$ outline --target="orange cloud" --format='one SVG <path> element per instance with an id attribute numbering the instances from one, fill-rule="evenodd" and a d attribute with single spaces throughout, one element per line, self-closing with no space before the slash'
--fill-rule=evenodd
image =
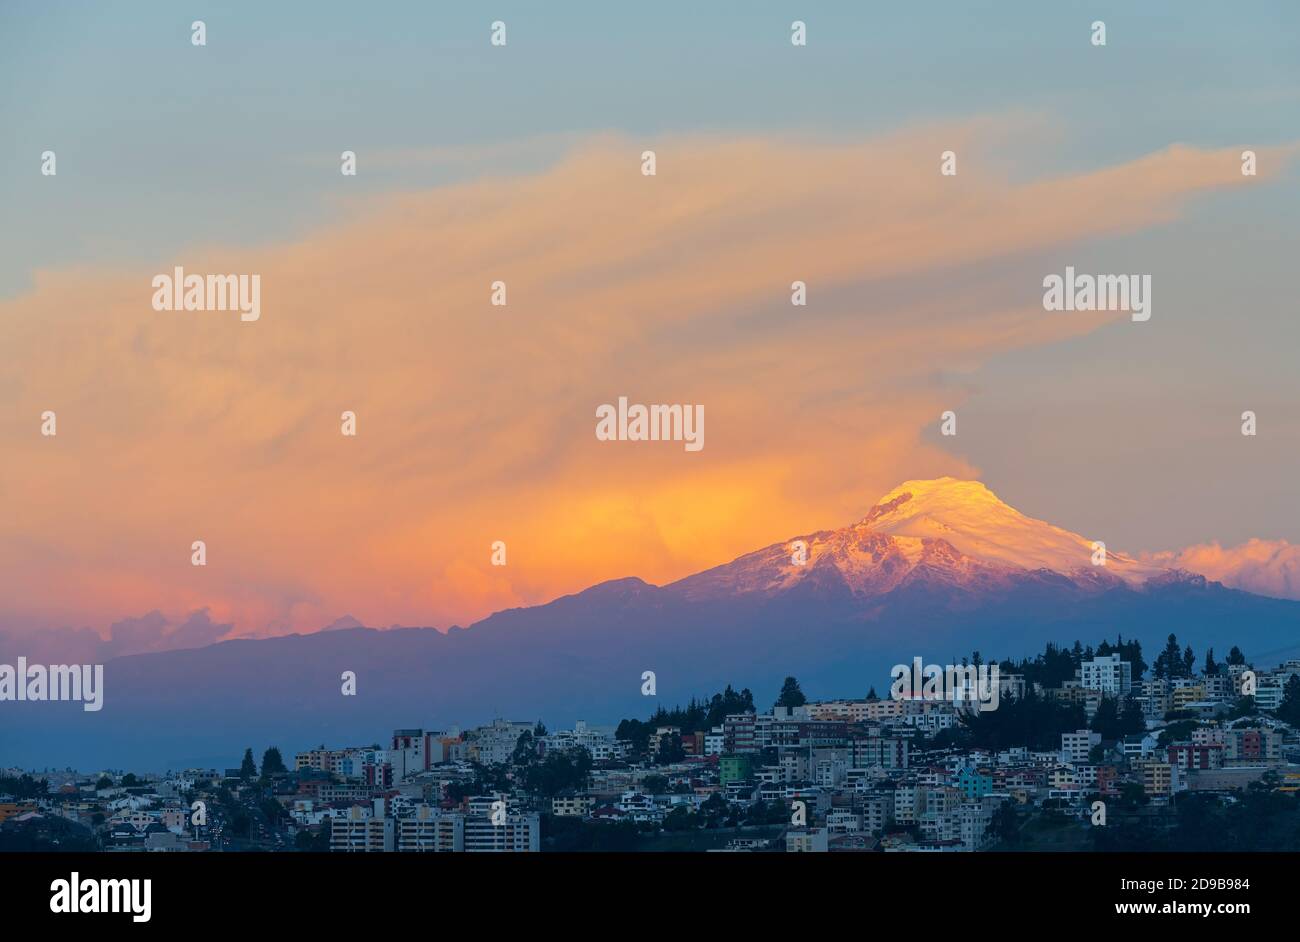
<path id="1" fill-rule="evenodd" d="M 11 622 L 102 625 L 127 613 L 200 611 L 244 634 L 316 629 L 347 611 L 368 624 L 452 624 L 629 574 L 666 582 L 795 533 L 845 523 L 901 479 L 978 472 L 921 437 L 961 396 L 932 377 L 972 370 L 997 352 L 1081 335 L 1123 314 L 1045 315 L 1038 281 L 990 289 L 969 276 L 971 268 L 1171 219 L 1192 192 L 1240 183 L 1235 152 L 1175 148 L 1099 172 L 1017 184 L 981 162 L 999 128 L 980 122 L 844 144 L 676 138 L 658 142 L 658 176 L 641 176 L 638 144 L 602 137 L 577 148 L 545 172 L 388 196 L 298 243 L 255 249 L 191 249 L 137 270 L 38 272 L 32 293 L 0 306 L 7 349 L 0 377 L 8 402 L 0 418 L 7 459 L 0 467 L 0 567 L 13 581 L 2 615 Z M 594 438 L 595 407 L 623 395 L 640 402 L 703 403 L 707 447 L 689 454 L 676 443 L 601 443 Z M 235 313 L 152 311 L 150 278 L 177 263 L 194 272 L 261 274 L 262 319 L 247 325 Z M 956 179 L 938 175 L 938 154 L 952 147 L 967 155 Z M 57 411 L 58 437 L 39 436 L 39 415 Z M 790 283 L 808 282 L 809 306 L 790 306 Z M 507 281 L 509 306 L 490 306 L 490 283 Z M 207 541 L 208 566 L 190 566 L 190 543 Z M 508 566 L 490 566 L 491 542 L 507 542 Z M 357 413 L 357 438 L 339 434 L 344 409 Z M 901 279 L 924 291 L 886 291 Z"/>

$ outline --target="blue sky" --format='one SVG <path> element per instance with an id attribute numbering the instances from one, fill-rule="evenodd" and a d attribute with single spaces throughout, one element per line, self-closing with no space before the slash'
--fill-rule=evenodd
<path id="1" fill-rule="evenodd" d="M 492 169 L 528 169 L 563 145 L 563 136 L 615 130 L 648 137 L 672 131 L 862 135 L 921 121 L 1021 110 L 1048 116 L 1061 130 L 1046 159 L 1024 171 L 1048 175 L 1128 159 L 1176 142 L 1207 146 L 1280 143 L 1300 125 L 1300 56 L 1294 54 L 1300 7 L 1286 2 L 1223 5 L 1187 3 L 749 3 L 379 3 L 359 15 L 351 3 L 8 3 L 0 12 L 0 75 L 12 91 L 0 104 L 7 145 L 0 152 L 0 201 L 10 222 L 0 243 L 0 298 L 22 290 L 36 267 L 164 254 L 181 243 L 288 239 L 337 211 L 336 153 L 349 148 L 361 154 L 558 140 L 496 153 Z M 475 163 L 443 160 L 362 173 L 355 191 L 433 185 L 479 171 Z M 1284 221 L 1299 208 L 1293 186 L 1283 200 L 1274 192 L 1258 205 Z M 59 153 L 57 188 L 31 173 L 47 147 Z M 488 46 L 489 23 L 498 17 L 508 24 L 509 52 Z M 808 23 L 809 47 L 789 45 L 789 23 L 798 17 Z M 1107 22 L 1108 45 L 1098 50 L 1087 42 L 1093 18 Z M 187 39 L 193 18 L 207 22 L 208 46 L 195 49 Z"/>

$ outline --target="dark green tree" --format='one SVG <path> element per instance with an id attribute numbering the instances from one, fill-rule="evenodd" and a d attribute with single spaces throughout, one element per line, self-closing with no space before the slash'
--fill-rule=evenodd
<path id="1" fill-rule="evenodd" d="M 1004 801 L 998 807 L 993 814 L 985 833 L 996 838 L 1005 845 L 1013 845 L 1019 842 L 1019 823 L 1014 803 L 1010 801 Z"/>
<path id="2" fill-rule="evenodd" d="M 1139 682 L 1149 667 L 1143 658 L 1141 645 L 1139 641 L 1124 642 L 1121 636 L 1117 636 L 1116 650 L 1121 656 L 1122 660 L 1128 661 L 1132 667 L 1132 681 Z"/>
<path id="3" fill-rule="evenodd" d="M 253 779 L 257 776 L 257 767 L 255 763 L 251 747 L 246 749 L 241 765 L 239 777 L 245 781 Z"/>
<path id="4" fill-rule="evenodd" d="M 273 829 L 283 820 L 287 820 L 289 817 L 287 810 L 277 801 L 273 798 L 267 797 L 260 803 L 259 808 L 267 822 Z"/>
<path id="5" fill-rule="evenodd" d="M 669 789 L 668 779 L 663 775 L 653 774 L 645 777 L 642 781 L 642 787 L 647 794 L 654 795 L 659 795 L 668 793 Z"/>
<path id="6" fill-rule="evenodd" d="M 663 823 L 663 830 L 667 832 L 693 830 L 698 827 L 697 817 L 684 805 L 679 804 L 673 807 L 665 817 Z"/>
<path id="7" fill-rule="evenodd" d="M 1193 719 L 1187 719 L 1174 722 L 1162 730 L 1158 737 L 1158 745 L 1162 748 L 1174 742 L 1182 741 L 1190 738 L 1192 732 L 1200 726 L 1199 722 Z"/>
<path id="8" fill-rule="evenodd" d="M 1023 699 L 1004 698 L 997 709 L 960 715 L 961 725 L 969 735 L 969 745 L 993 751 L 999 751 L 1015 746 L 1025 746 L 1037 750 L 1060 749 L 1060 734 L 1084 728 L 1087 724 L 1085 712 L 1081 704 L 1065 704 L 1039 696 L 1029 687 Z"/>
<path id="9" fill-rule="evenodd" d="M 267 776 L 281 774 L 286 774 L 288 771 L 283 761 L 280 751 L 278 747 L 272 746 L 265 751 L 262 759 L 261 770 L 263 776 Z"/>
<path id="10" fill-rule="evenodd" d="M 516 745 L 511 757 L 511 764 L 517 766 L 527 765 L 533 762 L 537 757 L 536 745 L 532 731 L 526 730 L 518 737 Z"/>
<path id="11" fill-rule="evenodd" d="M 664 764 L 682 761 L 685 757 L 685 751 L 682 744 L 680 735 L 674 735 L 661 737 L 659 749 L 655 759 L 657 763 Z"/>
<path id="12" fill-rule="evenodd" d="M 1141 706 L 1137 699 L 1131 696 L 1125 699 L 1123 708 L 1120 714 L 1120 736 L 1126 736 L 1143 734 L 1146 730 L 1146 720 Z"/>
<path id="13" fill-rule="evenodd" d="M 1276 713 L 1277 717 L 1294 727 L 1300 727 L 1300 675 L 1293 674 L 1285 686 L 1283 701 Z"/>
<path id="14" fill-rule="evenodd" d="M 0 776 L 0 795 L 11 796 L 19 800 L 46 797 L 48 793 L 48 779 L 35 779 L 29 774 L 25 773 L 15 778 Z M 112 786 L 112 780 L 108 779 L 108 785 L 102 784 L 108 776 L 99 779 L 101 783 L 98 788 L 107 788 Z"/>
<path id="15" fill-rule="evenodd" d="M 582 790 L 588 785 L 592 764 L 591 753 L 583 747 L 559 752 L 548 752 L 542 760 L 529 764 L 523 774 L 523 784 L 528 793 L 548 798 L 567 792 Z"/>
<path id="16" fill-rule="evenodd" d="M 708 827 L 720 827 L 731 811 L 729 804 L 719 792 L 715 792 L 700 806 L 700 813 L 705 817 Z"/>
<path id="17" fill-rule="evenodd" d="M 241 809 L 230 816 L 230 833 L 235 836 L 240 837 L 246 837 L 251 841 L 253 836 L 253 817 L 247 812 Z"/>
<path id="18" fill-rule="evenodd" d="M 1120 788 L 1120 801 L 1123 806 L 1133 809 L 1148 803 L 1149 799 L 1142 784 L 1131 781 L 1125 781 Z"/>
<path id="19" fill-rule="evenodd" d="M 314 832 L 308 829 L 299 830 L 295 838 L 295 847 L 298 851 L 307 852 L 328 852 L 330 841 L 330 829 L 326 827 Z"/>
<path id="20" fill-rule="evenodd" d="M 805 705 L 807 700 L 801 689 L 797 680 L 792 676 L 788 676 L 784 681 L 775 705 L 779 707 L 796 707 Z"/>
<path id="21" fill-rule="evenodd" d="M 1254 696 L 1243 696 L 1238 698 L 1232 708 L 1224 718 L 1227 723 L 1245 717 L 1259 715 Z"/>
<path id="22" fill-rule="evenodd" d="M 1104 740 L 1113 740 L 1120 739 L 1123 735 L 1118 705 L 1112 697 L 1103 697 L 1099 705 L 1090 727 L 1092 731 L 1099 733 Z"/>
<path id="23" fill-rule="evenodd" d="M 1157 679 L 1172 679 L 1184 676 L 1183 671 L 1183 657 L 1175 634 L 1171 633 L 1168 637 L 1166 646 L 1155 662 L 1154 672 Z"/>

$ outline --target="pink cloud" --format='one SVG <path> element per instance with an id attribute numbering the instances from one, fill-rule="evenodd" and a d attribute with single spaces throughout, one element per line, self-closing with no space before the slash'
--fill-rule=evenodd
<path id="1" fill-rule="evenodd" d="M 1224 548 L 1216 542 L 1194 545 L 1181 550 L 1146 555 L 1144 559 L 1158 565 L 1191 571 L 1230 587 L 1257 594 L 1284 599 L 1300 599 L 1300 546 L 1285 540 L 1252 539 L 1235 547 Z"/>

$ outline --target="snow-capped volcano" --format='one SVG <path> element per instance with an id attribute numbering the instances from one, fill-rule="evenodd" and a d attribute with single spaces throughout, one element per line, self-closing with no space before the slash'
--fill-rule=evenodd
<path id="1" fill-rule="evenodd" d="M 1054 573 L 1082 585 L 1138 584 L 1168 571 L 1139 561 L 1106 547 L 1105 566 L 1094 565 L 1093 540 L 1025 515 L 1006 504 L 981 482 L 946 478 L 906 481 L 885 494 L 858 523 L 843 528 L 797 536 L 676 583 L 676 587 L 691 597 L 711 596 L 719 592 L 781 592 L 809 580 L 819 584 L 835 573 L 855 595 L 878 595 L 920 580 L 971 589 L 1002 587 L 1032 573 Z"/>
<path id="2" fill-rule="evenodd" d="M 897 537 L 944 540 L 960 553 L 987 563 L 999 563 L 1019 569 L 1047 569 L 1065 574 L 1093 564 L 1093 540 L 1021 513 L 1002 501 L 981 482 L 945 478 L 907 481 L 885 494 L 860 523 L 875 532 Z M 1162 568 L 1146 565 L 1107 546 L 1105 571 L 1133 583 L 1164 572 Z"/>
<path id="3" fill-rule="evenodd" d="M 945 479 L 907 482 L 888 492 L 857 524 L 789 539 L 662 588 L 632 577 L 606 582 L 539 606 L 506 610 L 464 629 L 397 628 L 381 632 L 340 623 L 335 630 L 117 658 L 106 664 L 106 683 L 116 696 L 88 733 L 82 710 L 55 711 L 37 703 L 16 704 L 22 719 L 1 728 L 6 758 L 38 764 L 108 764 L 173 758 L 158 768 L 217 763 L 265 735 L 267 718 L 274 715 L 282 744 L 364 740 L 396 717 L 445 716 L 477 721 L 504 714 L 606 722 L 644 714 L 643 671 L 657 670 L 659 696 L 678 702 L 728 683 L 774 694 L 788 675 L 826 696 L 858 695 L 888 685 L 891 666 L 918 656 L 942 665 L 975 649 L 995 658 L 1033 656 L 1049 641 L 1062 645 L 1117 637 L 1140 640 L 1151 658 L 1171 632 L 1196 651 L 1236 643 L 1251 658 L 1293 653 L 1300 630 L 1300 602 L 1254 596 L 1187 573 L 1148 566 L 1108 550 L 1106 567 L 1092 566 L 1092 540 L 1018 513 L 977 482 Z M 353 703 L 337 695 L 339 671 L 354 670 L 371 692 Z M 806 545 L 805 565 L 794 564 L 796 539 Z"/>

